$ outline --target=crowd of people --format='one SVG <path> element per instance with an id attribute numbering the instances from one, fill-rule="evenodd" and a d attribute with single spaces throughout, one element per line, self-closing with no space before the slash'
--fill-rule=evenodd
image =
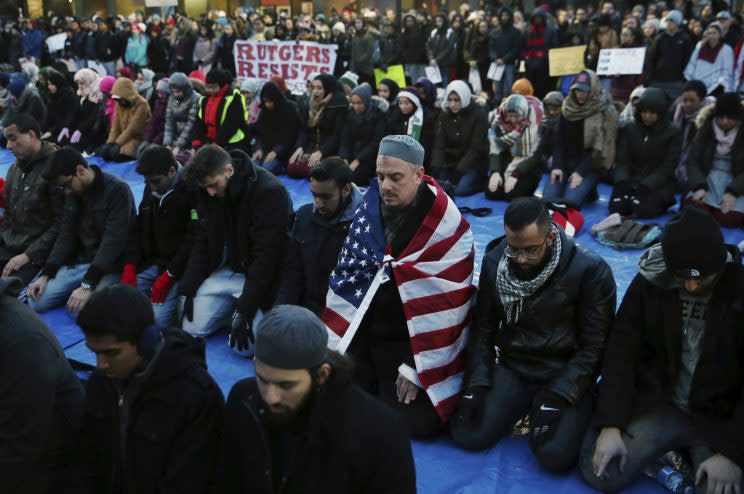
<path id="1" fill-rule="evenodd" d="M 739 91 L 743 61 L 740 19 L 723 3 L 696 5 L 682 0 L 619 11 L 608 1 L 599 10 L 545 4 L 529 15 L 497 5 L 439 15 L 349 10 L 294 18 L 272 12 L 212 12 L 194 20 L 183 15 L 38 19 L 7 24 L 0 48 L 1 142 L 17 158 L 5 178 L 0 243 L 0 382 L 0 487 L 11 492 L 415 492 L 415 473 L 409 438 L 431 438 L 448 431 L 457 447 L 484 450 L 512 433 L 515 424 L 527 416 L 529 445 L 541 468 L 557 474 L 578 466 L 589 486 L 611 493 L 631 485 L 668 450 L 683 450 L 700 493 L 741 493 L 744 445 L 744 275 L 739 248 L 725 244 L 721 228 L 744 226 L 744 107 Z M 678 201 L 680 210 L 664 227 L 662 241 L 642 252 L 636 274 L 616 313 L 616 283 L 610 266 L 551 219 L 556 202 L 577 210 L 596 200 L 599 182 L 613 184 L 607 213 L 627 218 L 660 218 Z M 265 81 L 236 78 L 233 47 L 238 39 L 319 41 L 339 46 L 335 69 L 309 77 L 303 94 L 294 94 L 278 74 Z M 474 234 L 453 198 L 484 192 L 488 200 L 509 202 L 503 219 L 505 235 L 488 243 L 476 288 Z M 235 383 L 226 400 L 206 369 L 204 338 L 224 330 L 235 353 L 254 359 L 256 376 Z M 82 384 L 51 331 L 37 315 L 62 306 L 75 316 L 97 368 Z M 594 71 L 603 48 L 646 46 L 643 73 L 602 78 Z M 583 71 L 559 78 L 549 77 L 548 49 L 586 44 Z M 86 158 L 131 163 L 146 185 L 138 205 L 128 184 Z M 279 176 L 307 179 L 313 204 L 296 205 Z M 374 77 L 374 69 L 404 65 L 406 85 Z M 44 38 L 67 32 L 65 48 L 49 54 Z M 438 67 L 441 83 L 426 78 L 426 66 Z M 488 78 L 493 66 L 502 71 L 497 81 Z"/>

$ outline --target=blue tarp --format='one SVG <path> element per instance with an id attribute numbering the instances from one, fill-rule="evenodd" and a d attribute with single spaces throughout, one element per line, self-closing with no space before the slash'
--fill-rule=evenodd
<path id="1" fill-rule="evenodd" d="M 427 494 L 543 493 L 560 494 L 575 494 L 595 492 L 584 484 L 577 473 L 561 476 L 550 475 L 540 470 L 523 437 L 513 437 L 484 452 L 475 453 L 458 450 L 446 437 L 430 442 L 413 442 L 419 492 Z M 583 211 L 586 221 L 585 227 L 576 238 L 578 242 L 602 255 L 611 266 L 617 283 L 619 301 L 636 272 L 636 264 L 640 251 L 615 251 L 596 242 L 589 233 L 590 227 L 607 216 L 607 201 L 611 189 L 603 184 L 600 188 L 600 200 Z M 227 333 L 212 335 L 207 341 L 207 361 L 209 370 L 226 395 L 235 381 L 254 374 L 252 362 L 235 356 L 227 347 Z M 476 244 L 476 273 L 479 272 L 482 255 L 489 241 L 503 234 L 503 214 L 507 203 L 487 201 L 482 194 L 457 200 L 459 206 L 493 208 L 493 214 L 484 218 L 469 216 Z M 94 357 L 84 345 L 81 332 L 65 309 L 61 308 L 42 315 L 66 350 L 68 357 L 94 364 Z M 106 171 L 119 175 L 129 183 L 138 203 L 145 188 L 142 177 L 136 174 L 132 163 L 119 164 L 103 163 L 97 158 L 90 158 L 90 163 L 101 165 Z M 296 208 L 312 200 L 306 181 L 282 177 Z M 649 480 L 643 480 L 628 493 L 660 493 L 665 491 Z M 5 176 L 14 159 L 11 153 L 0 149 L 0 175 Z M 737 244 L 744 239 L 744 231 L 723 229 L 727 242 Z M 655 221 L 664 223 L 668 216 Z"/>

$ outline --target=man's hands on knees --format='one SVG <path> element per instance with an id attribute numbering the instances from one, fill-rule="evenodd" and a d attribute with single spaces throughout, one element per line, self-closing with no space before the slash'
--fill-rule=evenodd
<path id="1" fill-rule="evenodd" d="M 33 301 L 38 301 L 44 293 L 49 279 L 49 277 L 45 275 L 41 276 L 30 284 L 27 290 L 27 294 Z"/>
<path id="2" fill-rule="evenodd" d="M 2 277 L 7 277 L 12 276 L 14 272 L 20 269 L 31 261 L 29 257 L 26 253 L 22 253 L 16 256 L 15 256 L 8 261 L 5 266 L 2 273 Z"/>
<path id="3" fill-rule="evenodd" d="M 396 380 L 396 392 L 398 401 L 407 405 L 414 401 L 417 398 L 419 390 L 418 386 L 399 373 L 398 377 Z"/>
<path id="4" fill-rule="evenodd" d="M 532 409 L 529 415 L 530 433 L 530 437 L 533 447 L 539 447 L 551 439 L 554 435 L 561 416 L 564 409 L 569 406 L 568 401 L 555 393 L 544 388 L 536 394 L 533 403 Z"/>
<path id="5" fill-rule="evenodd" d="M 255 337 L 251 326 L 251 322 L 242 315 L 239 311 L 235 311 L 232 318 L 231 331 L 229 338 L 229 346 L 240 351 L 248 350 L 254 342 L 255 344 Z"/>
<path id="6" fill-rule="evenodd" d="M 623 473 L 627 458 L 627 448 L 622 438 L 620 429 L 616 427 L 604 427 L 601 431 L 597 439 L 593 459 L 593 468 L 596 476 L 602 478 L 607 478 L 607 474 L 606 470 L 608 465 L 614 458 L 619 457 L 619 470 Z"/>
<path id="7" fill-rule="evenodd" d="M 742 470 L 737 464 L 720 454 L 715 454 L 700 465 L 697 471 L 696 478 L 696 484 L 700 486 L 706 476 L 707 478 L 707 494 L 742 494 Z"/>
<path id="8" fill-rule="evenodd" d="M 68 300 L 67 304 L 67 308 L 69 312 L 73 314 L 77 314 L 83 308 L 90 298 L 93 290 L 91 288 L 87 288 L 79 287 L 73 291 Z"/>

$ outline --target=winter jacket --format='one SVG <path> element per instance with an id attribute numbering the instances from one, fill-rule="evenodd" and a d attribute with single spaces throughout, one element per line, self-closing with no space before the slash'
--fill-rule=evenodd
<path id="1" fill-rule="evenodd" d="M 655 43 L 655 49 L 651 51 L 652 60 L 651 67 L 650 81 L 655 82 L 679 82 L 685 80 L 683 73 L 691 56 L 693 49 L 693 43 L 689 36 L 680 29 L 672 36 L 665 32 L 657 36 Z"/>
<path id="2" fill-rule="evenodd" d="M 351 107 L 347 112 L 343 128 L 338 155 L 350 162 L 357 160 L 361 163 L 375 163 L 381 135 L 384 131 L 385 115 L 375 102 L 370 101 L 367 108 L 363 114 L 357 114 Z"/>
<path id="3" fill-rule="evenodd" d="M 351 49 L 350 70 L 358 74 L 373 74 L 374 62 L 373 58 L 375 51 L 379 49 L 376 38 L 366 29 L 358 31 L 351 41 Z"/>
<path id="4" fill-rule="evenodd" d="M 153 103 L 151 117 L 142 140 L 152 144 L 157 144 L 159 145 L 163 143 L 166 114 L 168 99 L 164 100 L 156 96 Z"/>
<path id="5" fill-rule="evenodd" d="M 712 106 L 701 110 L 696 123 L 701 122 L 698 126 L 698 131 L 689 149 L 686 165 L 689 190 L 694 191 L 701 189 L 707 190 L 707 176 L 712 169 L 714 157 L 716 150 L 716 140 L 713 128 L 713 118 Z M 731 150 L 731 162 L 733 179 L 726 191 L 737 197 L 744 195 L 744 130 L 740 127 Z"/>
<path id="6" fill-rule="evenodd" d="M 273 485 L 273 470 L 280 467 L 273 464 L 269 438 L 268 410 L 259 393 L 255 378 L 245 379 L 235 384 L 228 397 L 225 413 L 225 430 L 231 433 L 223 435 L 223 445 L 215 476 L 216 484 L 212 492 L 223 494 L 251 492 L 257 494 L 322 492 L 326 494 L 368 493 L 405 494 L 416 492 L 414 467 L 408 434 L 395 412 L 351 383 L 350 377 L 343 371 L 335 370 L 328 382 L 322 385 L 311 402 L 308 420 L 296 457 L 287 470 L 280 488 Z"/>
<path id="7" fill-rule="evenodd" d="M 85 478 L 91 493 L 102 494 L 172 492 L 200 494 L 205 492 L 212 479 L 221 436 L 224 407 L 223 396 L 219 388 L 207 371 L 204 341 L 172 327 L 163 331 L 162 340 L 151 358 L 124 384 L 94 371 L 86 385 L 85 414 L 82 441 L 85 458 Z"/>
<path id="8" fill-rule="evenodd" d="M 125 264 L 133 264 L 142 269 L 155 265 L 165 267 L 174 278 L 179 279 L 185 270 L 191 249 L 191 239 L 195 214 L 198 200 L 198 188 L 194 183 L 183 178 L 184 169 L 180 165 L 175 182 L 169 191 L 160 198 L 153 197 L 150 185 L 146 184 L 138 213 L 135 234 L 129 237 Z"/>
<path id="9" fill-rule="evenodd" d="M 104 32 L 99 30 L 96 34 L 96 58 L 102 62 L 109 62 L 117 60 L 120 56 L 120 45 L 116 36 L 109 32 Z"/>
<path id="10" fill-rule="evenodd" d="M 91 30 L 85 31 L 84 46 L 84 54 L 86 59 L 91 60 L 95 60 L 97 55 L 96 38 L 96 34 Z"/>
<path id="11" fill-rule="evenodd" d="M 488 246 L 483 260 L 478 297 L 468 350 L 468 358 L 464 387 L 482 386 L 490 387 L 492 371 L 496 357 L 494 347 L 499 347 L 499 365 L 505 365 L 526 380 L 537 383 L 575 405 L 594 385 L 599 372 L 602 355 L 614 316 L 616 289 L 612 271 L 606 262 L 596 254 L 576 244 L 575 240 L 559 230 L 562 248 L 559 263 L 554 273 L 534 294 L 523 300 L 517 322 L 507 322 L 497 283 L 497 270 L 507 244 L 505 237 L 494 240 Z"/>
<path id="12" fill-rule="evenodd" d="M 32 116 L 39 124 L 43 124 L 46 120 L 47 108 L 36 89 L 31 86 L 27 86 L 16 102 L 11 102 L 3 115 L 2 127 L 7 126 L 7 122 L 16 114 L 26 114 Z"/>
<path id="13" fill-rule="evenodd" d="M 209 143 L 217 144 L 222 147 L 238 145 L 244 141 L 245 135 L 243 130 L 245 126 L 246 108 L 245 98 L 237 89 L 232 90 L 228 87 L 217 108 L 217 123 L 216 138 L 213 143 L 207 136 L 206 111 L 209 96 L 201 96 L 199 103 L 199 107 L 195 124 L 193 139 L 194 148 Z"/>
<path id="14" fill-rule="evenodd" d="M 699 58 L 700 51 L 703 46 L 703 41 L 697 43 L 684 71 L 684 76 L 686 80 L 699 80 L 703 82 L 707 89 L 708 93 L 712 93 L 719 86 L 723 87 L 723 92 L 727 92 L 736 91 L 738 86 L 734 80 L 734 52 L 731 46 L 724 43 L 720 45 L 717 55 L 713 63 Z"/>
<path id="15" fill-rule="evenodd" d="M 176 98 L 173 94 L 170 95 L 166 111 L 166 115 L 163 144 L 167 146 L 175 145 L 180 149 L 184 149 L 190 146 L 193 136 L 198 115 L 200 96 L 193 89 L 187 78 L 184 79 L 185 84 L 178 86 L 184 93 L 181 99 Z M 173 80 L 171 80 L 171 86 L 175 88 Z"/>
<path id="16" fill-rule="evenodd" d="M 412 28 L 404 28 L 401 35 L 402 53 L 402 63 L 407 64 L 419 64 L 424 65 L 429 63 L 429 59 L 427 59 L 426 47 L 427 41 L 427 34 L 421 25 L 416 25 Z M 415 21 L 415 17 L 411 16 Z"/>
<path id="17" fill-rule="evenodd" d="M 126 41 L 125 60 L 127 64 L 133 64 L 142 67 L 148 66 L 148 59 L 147 55 L 149 39 L 144 33 L 133 33 Z"/>
<path id="18" fill-rule="evenodd" d="M 207 38 L 200 36 L 196 40 L 194 47 L 192 60 L 195 67 L 203 67 L 212 64 L 216 56 L 218 46 L 216 41 L 211 38 Z"/>
<path id="19" fill-rule="evenodd" d="M 151 117 L 151 112 L 148 102 L 139 95 L 133 82 L 127 78 L 119 77 L 112 88 L 112 96 L 129 101 L 132 105 L 128 107 L 117 104 L 111 129 L 107 142 L 119 144 L 121 154 L 132 157 L 136 156 L 136 152 L 142 140 L 149 121 Z"/>
<path id="20" fill-rule="evenodd" d="M 323 111 L 319 122 L 313 129 L 306 126 L 308 119 L 308 110 L 307 106 L 300 109 L 300 116 L 303 123 L 303 128 L 298 138 L 296 147 L 302 147 L 305 153 L 311 153 L 320 150 L 325 157 L 337 154 L 346 113 L 349 106 L 348 101 L 342 92 L 335 92 L 327 105 Z"/>
<path id="21" fill-rule="evenodd" d="M 599 397 L 594 422 L 594 426 L 626 428 L 633 418 L 671 402 L 682 360 L 682 311 L 678 285 L 666 271 L 661 246 L 657 244 L 642 255 L 639 264 L 640 270 L 629 286 L 618 312 L 605 353 Z M 707 442 L 706 446 L 744 467 L 744 273 L 738 249 L 729 245 L 730 258 L 714 287 L 706 312 L 706 325 L 701 344 L 701 354 L 693 375 L 689 398 L 689 412 L 696 429 Z"/>
<path id="22" fill-rule="evenodd" d="M 43 47 L 44 35 L 39 29 L 28 29 L 23 34 L 23 52 L 26 57 L 33 57 L 36 61 L 36 63 L 40 63 L 42 57 Z"/>
<path id="23" fill-rule="evenodd" d="M 399 34 L 395 33 L 391 35 L 384 35 L 379 39 L 380 57 L 379 65 L 384 68 L 386 68 L 401 63 L 402 51 L 402 42 Z"/>
<path id="24" fill-rule="evenodd" d="M 444 21 L 443 27 L 439 29 L 435 28 L 429 36 L 426 42 L 426 53 L 428 60 L 435 60 L 438 66 L 446 69 L 454 66 L 457 57 L 456 46 L 456 36 L 453 30 L 449 28 L 445 16 L 439 15 Z"/>
<path id="25" fill-rule="evenodd" d="M 256 123 L 249 127 L 249 135 L 254 135 L 256 139 L 256 147 L 262 150 L 265 155 L 271 152 L 276 153 L 276 159 L 286 162 L 294 149 L 293 147 L 297 140 L 302 124 L 295 104 L 287 100 L 275 84 L 265 84 L 260 90 L 260 101 L 268 100 L 274 102 L 274 110 L 267 110 L 261 102 L 261 109 Z"/>
<path id="26" fill-rule="evenodd" d="M 62 486 L 55 483 L 73 473 L 69 465 L 70 459 L 75 458 L 82 420 L 84 394 L 82 386 L 67 360 L 58 340 L 41 318 L 17 298 L 24 286 L 18 278 L 2 278 L 0 282 L 0 361 L 3 369 L 0 373 L 0 395 L 3 417 L 0 427 L 0 490 L 6 493 L 33 494 L 61 491 Z"/>
<path id="27" fill-rule="evenodd" d="M 103 144 L 106 140 L 110 131 L 110 119 L 105 116 L 106 102 L 102 100 L 101 102 L 95 103 L 85 97 L 81 103 L 78 99 L 78 105 L 74 120 L 74 124 L 70 131 L 71 135 L 76 130 L 81 131 L 81 143 L 85 143 L 85 147 L 94 148 Z"/>
<path id="28" fill-rule="evenodd" d="M 238 299 L 237 308 L 248 320 L 252 320 L 257 310 L 270 308 L 275 296 L 280 274 L 281 262 L 284 256 L 292 208 L 289 194 L 279 180 L 268 171 L 255 165 L 243 151 L 235 150 L 231 154 L 233 167 L 237 170 L 230 181 L 224 198 L 210 197 L 204 192 L 200 193 L 199 219 L 195 227 L 192 248 L 186 270 L 178 290 L 180 295 L 193 297 L 205 279 L 222 264 L 226 254 L 226 264 L 232 271 L 244 274 L 246 279 L 242 294 Z"/>
<path id="29" fill-rule="evenodd" d="M 436 134 L 431 162 L 432 168 L 455 168 L 459 173 L 463 174 L 472 169 L 476 169 L 485 171 L 487 163 L 488 144 L 487 137 L 488 127 L 487 116 L 484 110 L 472 103 L 455 114 L 447 109 L 441 113 L 436 124 Z"/>
<path id="30" fill-rule="evenodd" d="M 84 277 L 84 281 L 95 288 L 104 275 L 120 272 L 128 239 L 134 232 L 136 225 L 136 212 L 133 196 L 128 184 L 116 176 L 104 172 L 94 164 L 91 168 L 96 175 L 89 190 L 85 192 L 85 199 L 73 193 L 67 194 L 59 223 L 58 233 L 52 249 L 41 273 L 53 278 L 62 266 L 76 264 L 91 263 Z"/>
<path id="31" fill-rule="evenodd" d="M 646 187 L 659 193 L 668 200 L 672 200 L 676 189 L 674 174 L 678 163 L 681 150 L 681 130 L 670 121 L 667 115 L 668 106 L 663 91 L 655 88 L 649 88 L 643 93 L 636 108 L 635 121 L 627 125 L 620 131 L 619 144 L 617 148 L 614 181 L 616 185 L 625 183 L 629 185 Z M 659 116 L 655 126 L 649 127 L 642 123 L 640 113 L 645 110 L 654 111 Z"/>
<path id="32" fill-rule="evenodd" d="M 171 47 L 167 38 L 161 36 L 156 38 L 151 39 L 147 47 L 147 56 L 150 68 L 156 73 L 170 73 L 170 51 Z"/>
<path id="33" fill-rule="evenodd" d="M 329 275 L 338 263 L 338 257 L 352 221 L 354 213 L 363 201 L 363 193 L 352 183 L 352 191 L 345 208 L 334 218 L 328 220 L 317 213 L 313 204 L 306 204 L 297 211 L 284 265 L 282 280 L 277 298 L 276 305 L 287 304 L 304 306 L 319 316 L 324 309 L 329 285 Z"/>
<path id="34" fill-rule="evenodd" d="M 51 132 L 51 138 L 56 140 L 60 132 L 64 128 L 73 129 L 79 105 L 79 98 L 73 89 L 69 85 L 57 86 L 57 92 L 50 94 L 49 103 L 47 106 L 47 117 L 43 128 L 47 131 Z M 61 77 L 60 80 L 65 80 Z"/>
<path id="35" fill-rule="evenodd" d="M 40 151 L 32 158 L 26 161 L 16 160 L 7 173 L 3 196 L 5 207 L 4 221 L 0 226 L 0 245 L 17 254 L 24 252 L 28 255 L 32 262 L 40 266 L 44 264 L 51 250 L 57 234 L 57 216 L 62 200 L 56 189 L 56 185 L 44 179 L 42 175 L 46 168 L 49 156 L 57 149 L 57 145 L 41 141 Z"/>
<path id="36" fill-rule="evenodd" d="M 234 53 L 233 52 L 235 43 L 239 38 L 236 36 L 228 37 L 224 33 L 218 44 L 218 48 L 217 57 L 220 62 L 222 68 L 227 70 L 234 76 L 236 75 Z"/>
<path id="37" fill-rule="evenodd" d="M 521 31 L 515 27 L 512 22 L 502 24 L 497 28 L 490 31 L 489 38 L 489 55 L 491 60 L 494 61 L 499 58 L 503 60 L 505 65 L 514 65 L 521 51 L 523 40 L 523 35 Z M 507 12 L 511 15 L 511 11 L 505 8 L 500 12 Z"/>

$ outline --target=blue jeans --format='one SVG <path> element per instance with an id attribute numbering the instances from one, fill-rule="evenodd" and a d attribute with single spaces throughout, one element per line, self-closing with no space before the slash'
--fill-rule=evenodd
<path id="1" fill-rule="evenodd" d="M 177 293 L 178 284 L 176 282 L 169 291 L 163 304 L 153 305 L 153 309 L 156 323 L 163 327 L 169 327 L 177 324 L 177 318 L 179 310 L 179 299 Z M 153 265 L 137 274 L 137 288 L 149 298 L 151 295 L 151 290 L 153 282 L 165 271 L 159 266 Z"/>
<path id="2" fill-rule="evenodd" d="M 246 279 L 243 274 L 234 272 L 225 266 L 214 271 L 200 286 L 193 301 L 193 322 L 183 318 L 183 330 L 194 336 L 206 337 L 220 330 L 230 328 L 237 300 L 241 296 Z M 263 314 L 259 311 L 254 318 L 252 326 L 254 332 Z M 242 356 L 251 356 L 252 348 L 245 352 L 234 351 Z"/>
<path id="3" fill-rule="evenodd" d="M 497 103 L 511 94 L 511 89 L 514 83 L 516 75 L 516 69 L 514 64 L 506 64 L 504 72 L 500 81 L 494 81 L 494 96 Z"/>
<path id="4" fill-rule="evenodd" d="M 551 183 L 549 179 L 545 185 L 542 194 L 543 198 L 551 201 L 568 203 L 580 209 L 584 206 L 591 194 L 595 192 L 599 180 L 597 176 L 591 173 L 584 175 L 581 184 L 576 188 L 572 190 L 569 186 L 569 177 L 574 172 L 565 170 L 562 182 Z"/>
<path id="5" fill-rule="evenodd" d="M 101 63 L 104 67 L 106 69 L 107 75 L 110 75 L 115 76 L 116 74 L 116 64 L 115 60 L 110 62 L 101 62 Z"/>
<path id="6" fill-rule="evenodd" d="M 263 161 L 257 161 L 257 163 L 268 171 L 275 175 L 281 175 L 286 173 L 287 166 L 287 162 L 281 160 L 275 159 L 269 162 Z"/>
<path id="7" fill-rule="evenodd" d="M 36 312 L 42 313 L 66 304 L 73 291 L 79 288 L 91 264 L 77 264 L 76 265 L 61 267 L 54 277 L 49 279 L 45 290 L 37 302 L 29 297 L 28 302 L 29 306 Z M 103 276 L 96 288 L 97 289 L 118 283 L 120 279 L 120 274 L 116 273 Z"/>
<path id="8" fill-rule="evenodd" d="M 474 169 L 469 170 L 464 174 L 460 174 L 455 168 L 434 168 L 432 171 L 433 176 L 439 180 L 448 181 L 454 185 L 454 196 L 468 196 L 476 194 L 483 191 L 485 182 L 485 175 L 478 170 Z"/>

